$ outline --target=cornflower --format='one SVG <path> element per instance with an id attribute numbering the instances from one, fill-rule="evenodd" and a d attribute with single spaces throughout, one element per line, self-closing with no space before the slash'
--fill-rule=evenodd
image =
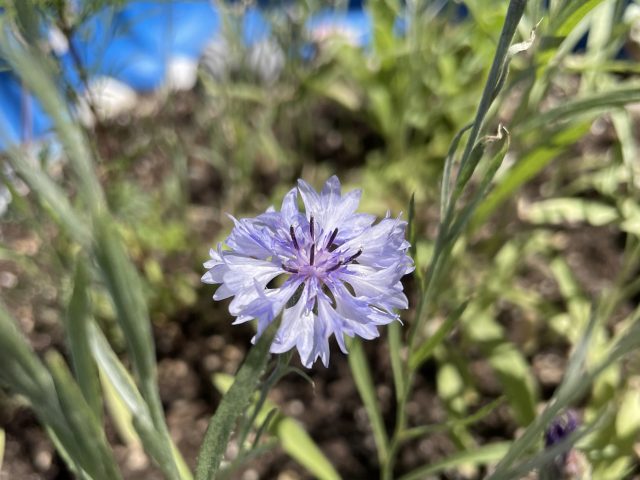
<path id="1" fill-rule="evenodd" d="M 203 264 L 207 271 L 202 278 L 203 283 L 220 284 L 213 297 L 215 301 L 233 297 L 228 309 L 235 318 L 234 325 L 257 319 L 257 334 L 251 339 L 254 343 L 281 312 L 283 318 L 269 350 L 273 353 L 283 353 L 297 347 L 303 365 L 308 368 L 319 358 L 326 367 L 329 362 L 329 338 L 334 335 L 341 350 L 347 354 L 344 336 L 372 339 L 379 336 L 378 327 L 400 319 L 396 309 L 406 309 L 408 304 L 400 278 L 414 270 L 413 261 L 407 254 L 410 245 L 405 239 L 406 222 L 388 215 L 375 224 L 376 216 L 356 212 L 362 192 L 358 189 L 342 196 L 340 181 L 332 175 L 319 193 L 303 180 L 285 195 L 280 212 L 271 207 L 257 218 L 233 219 L 235 225 L 227 239 L 209 252 L 212 259 Z M 302 198 L 305 209 L 304 213 L 298 209 L 298 192 Z"/>

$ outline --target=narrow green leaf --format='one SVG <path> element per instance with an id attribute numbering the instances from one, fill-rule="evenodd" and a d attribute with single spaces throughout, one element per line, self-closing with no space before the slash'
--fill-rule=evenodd
<path id="1" fill-rule="evenodd" d="M 176 472 L 176 464 L 174 452 L 156 429 L 147 404 L 141 395 L 129 374 L 111 348 L 101 331 L 92 323 L 89 329 L 89 342 L 93 355 L 100 370 L 114 387 L 120 398 L 132 414 L 133 424 L 142 442 L 145 449 L 158 464 L 168 478 L 180 478 Z"/>
<path id="2" fill-rule="evenodd" d="M 129 447 L 136 448 L 142 448 L 141 441 L 134 427 L 132 415 L 127 405 L 123 400 L 108 375 L 103 372 L 99 372 L 99 376 L 104 397 L 104 402 L 109 415 L 113 421 L 115 429 L 117 432 L 120 440 Z"/>
<path id="3" fill-rule="evenodd" d="M 501 78 L 504 74 L 505 65 L 508 61 L 509 49 L 513 38 L 520 20 L 524 12 L 526 4 L 526 0 L 510 0 L 505 19 L 492 64 L 475 117 L 473 124 L 470 131 L 460 164 L 460 172 L 464 171 L 473 151 L 476 147 L 476 142 L 490 107 L 497 94 L 498 86 L 501 82 Z"/>
<path id="4" fill-rule="evenodd" d="M 165 444 L 164 451 L 172 451 L 172 442 L 168 433 L 157 385 L 156 356 L 151 330 L 151 325 L 142 289 L 142 285 L 137 272 L 129 259 L 112 220 L 105 214 L 94 219 L 95 239 L 94 251 L 116 310 L 118 322 L 125 335 L 130 356 L 140 390 L 149 410 L 150 415 L 160 440 Z M 180 477 L 175 461 L 170 473 L 175 479 Z"/>
<path id="5" fill-rule="evenodd" d="M 437 329 L 434 334 L 415 351 L 410 357 L 409 366 L 410 370 L 414 371 L 420 367 L 433 353 L 435 349 L 451 331 L 461 317 L 469 302 L 467 301 L 458 306 Z"/>
<path id="6" fill-rule="evenodd" d="M 65 331 L 70 350 L 74 373 L 84 397 L 98 419 L 102 418 L 102 404 L 98 372 L 90 350 L 88 339 L 88 327 L 91 317 L 88 292 L 89 284 L 89 278 L 84 259 L 79 256 L 77 261 L 73 292 L 65 319 Z"/>
<path id="7" fill-rule="evenodd" d="M 499 442 L 480 447 L 474 450 L 462 452 L 451 455 L 444 460 L 421 467 L 403 476 L 398 480 L 421 480 L 444 471 L 454 469 L 465 464 L 484 465 L 498 461 L 508 450 L 510 444 L 507 442 Z"/>
<path id="8" fill-rule="evenodd" d="M 631 192 L 637 193 L 637 189 L 634 180 L 638 167 L 637 163 L 638 153 L 638 142 L 635 135 L 634 129 L 633 118 L 630 112 L 626 110 L 612 112 L 611 118 L 616 131 L 622 155 L 623 162 L 627 171 L 628 181 L 627 185 Z M 636 211 L 640 211 L 640 208 L 631 200 L 629 201 L 636 206 Z M 640 227 L 636 230 L 640 236 Z"/>
<path id="9" fill-rule="evenodd" d="M 325 455 L 304 429 L 296 420 L 279 413 L 271 423 L 267 430 L 276 437 L 285 452 L 320 480 L 337 480 L 341 478 Z M 226 393 L 232 384 L 233 377 L 223 374 L 216 374 L 214 378 L 214 383 L 219 392 Z M 256 418 L 256 424 L 264 425 L 270 414 L 278 407 L 267 399 Z"/>
<path id="10" fill-rule="evenodd" d="M 479 141 L 471 151 L 466 160 L 467 160 L 460 168 L 455 180 L 455 186 L 452 197 L 451 202 L 455 203 L 462 193 L 471 178 L 472 175 L 484 154 L 485 148 L 485 142 Z"/>
<path id="11" fill-rule="evenodd" d="M 15 392 L 22 395 L 28 400 L 39 419 L 45 426 L 49 435 L 72 471 L 77 473 L 81 471 L 80 462 L 86 459 L 80 442 L 67 422 L 61 408 L 51 375 L 31 349 L 26 340 L 15 326 L 15 322 L 4 306 L 0 302 L 0 363 L 2 367 L 0 371 L 0 382 Z"/>
<path id="12" fill-rule="evenodd" d="M 93 322 L 88 329 L 89 336 L 88 337 L 90 346 L 94 357 L 100 369 L 105 375 L 113 386 L 124 403 L 134 416 L 139 417 L 147 417 L 149 414 L 148 409 L 133 380 L 127 371 L 111 348 L 104 335 Z M 151 421 L 150 416 L 146 420 Z"/>
<path id="13" fill-rule="evenodd" d="M 82 457 L 73 459 L 78 461 L 90 477 L 94 479 L 115 480 L 121 478 L 117 465 L 107 442 L 101 423 L 86 401 L 81 391 L 73 378 L 60 354 L 51 350 L 47 355 L 47 362 L 50 368 L 60 402 L 63 415 L 79 441 L 82 448 Z"/>
<path id="14" fill-rule="evenodd" d="M 519 124 L 514 130 L 515 134 L 519 135 L 525 132 L 532 131 L 543 128 L 547 128 L 557 122 L 572 120 L 577 116 L 583 114 L 589 114 L 593 115 L 608 111 L 633 103 L 640 101 L 640 88 L 637 84 L 632 86 L 620 88 L 612 91 L 599 92 L 582 98 L 565 102 L 556 107 L 539 114 L 531 116 L 526 120 Z"/>
<path id="15" fill-rule="evenodd" d="M 506 15 L 488 78 L 485 84 L 483 91 L 461 160 L 459 172 L 464 170 L 467 163 L 475 146 L 485 118 L 497 94 L 497 90 L 506 65 L 508 61 L 509 48 L 527 3 L 526 0 L 510 0 Z M 440 223 L 438 237 L 430 265 L 428 281 L 419 305 L 414 323 L 409 334 L 409 349 L 413 350 L 417 338 L 416 332 L 420 331 L 425 318 L 426 305 L 428 305 L 434 295 L 433 290 L 439 283 L 441 273 L 453 246 L 450 224 L 451 216 L 448 211 L 446 217 L 440 219 Z M 466 210 L 458 222 L 457 228 L 460 230 L 466 226 L 468 219 L 464 217 L 474 212 L 476 207 L 476 203 L 483 198 L 486 191 L 481 191 L 481 195 L 477 195 L 475 201 L 468 205 Z M 451 203 L 447 210 L 453 211 Z M 454 146 L 449 150 L 456 150 Z"/>
<path id="16" fill-rule="evenodd" d="M 72 455 L 70 454 L 68 449 L 69 445 L 65 445 L 55 432 L 47 423 L 43 422 L 44 428 L 58 454 L 69 467 L 72 473 L 77 476 L 81 480 L 87 480 L 87 475 Z M 64 418 L 61 412 L 60 413 L 60 418 Z"/>
<path id="17" fill-rule="evenodd" d="M 354 339 L 350 344 L 348 358 L 352 373 L 359 393 L 362 399 L 371 424 L 377 449 L 379 464 L 384 465 L 388 456 L 389 452 L 388 436 L 385 428 L 382 416 L 376 396 L 375 388 L 367 360 L 360 340 Z"/>
<path id="18" fill-rule="evenodd" d="M 56 129 L 59 139 L 63 145 L 67 156 L 77 178 L 80 192 L 83 198 L 94 214 L 104 209 L 104 194 L 93 166 L 93 155 L 86 136 L 79 125 L 74 119 L 58 87 L 58 83 L 54 79 L 54 73 L 50 67 L 51 62 L 44 58 L 39 50 L 17 40 L 14 33 L 15 26 L 8 22 L 6 17 L 1 17 L 0 22 L 0 50 L 4 59 L 8 62 L 30 91 L 34 93 L 40 101 L 44 110 L 51 118 Z M 35 18 L 39 17 L 39 13 L 33 5 L 29 14 Z"/>
<path id="19" fill-rule="evenodd" d="M 252 395 L 266 366 L 269 356 L 269 350 L 279 322 L 274 323 L 266 330 L 250 350 L 242 366 L 236 375 L 234 383 L 221 401 L 214 415 L 211 419 L 202 445 L 198 457 L 195 479 L 200 480 L 209 480 L 214 478 L 218 470 L 237 418 L 246 410 L 250 403 Z"/>
<path id="20" fill-rule="evenodd" d="M 492 143 L 492 148 L 497 150 L 489 161 L 480 181 L 476 191 L 470 200 L 462 209 L 449 229 L 446 241 L 452 245 L 467 226 L 471 217 L 487 194 L 491 186 L 498 169 L 499 169 L 509 148 L 510 142 L 510 134 L 503 126 L 499 126 L 497 136 L 486 137 L 484 141 L 486 144 Z"/>
<path id="21" fill-rule="evenodd" d="M 287 417 L 282 417 L 275 420 L 272 429 L 280 441 L 284 450 L 299 463 L 309 470 L 317 478 L 323 480 L 338 480 L 341 478 L 329 461 L 304 429 L 300 425 L 297 421 Z"/>
<path id="22" fill-rule="evenodd" d="M 569 34 L 574 28 L 587 14 L 604 1 L 605 0 L 573 0 L 566 5 L 558 14 L 553 16 L 552 18 L 550 30 L 556 35 L 554 36 L 563 37 Z"/>
<path id="23" fill-rule="evenodd" d="M 277 407 L 270 409 L 264 418 L 261 422 L 256 432 L 255 437 L 252 443 L 251 449 L 256 448 L 260 443 L 261 438 L 264 433 L 270 426 L 273 419 L 275 418 L 279 411 Z"/>
<path id="24" fill-rule="evenodd" d="M 445 161 L 441 186 L 440 203 L 440 217 L 444 219 L 449 208 L 451 193 L 451 175 L 455 161 L 455 155 L 462 137 L 474 124 L 470 123 L 457 132 L 453 139 L 448 151 Z"/>

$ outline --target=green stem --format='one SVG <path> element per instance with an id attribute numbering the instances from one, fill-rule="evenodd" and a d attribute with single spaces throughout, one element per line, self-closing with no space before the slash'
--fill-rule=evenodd
<path id="1" fill-rule="evenodd" d="M 403 436 L 407 423 L 406 406 L 415 375 L 415 370 L 410 367 L 409 360 L 416 347 L 418 333 L 424 323 L 426 309 L 434 300 L 436 288 L 441 279 L 444 265 L 448 263 L 449 258 L 453 244 L 458 239 L 449 235 L 449 228 L 455 215 L 455 197 L 452 202 L 447 199 L 446 213 L 440 224 L 439 232 L 429 270 L 429 276 L 418 306 L 414 322 L 409 333 L 408 346 L 408 354 L 403 367 L 405 382 L 398 399 L 398 404 L 395 430 L 389 442 L 388 453 L 382 462 L 382 480 L 392 480 L 396 455 L 401 445 Z M 470 159 L 476 143 L 486 115 L 504 79 L 505 70 L 508 60 L 508 51 L 518 24 L 524 12 L 528 0 L 511 0 L 509 4 L 493 61 L 467 142 L 460 163 L 459 172 L 463 171 Z"/>

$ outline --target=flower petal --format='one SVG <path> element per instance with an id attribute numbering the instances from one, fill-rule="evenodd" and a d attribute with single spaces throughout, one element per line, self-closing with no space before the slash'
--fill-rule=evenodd
<path id="1" fill-rule="evenodd" d="M 321 219 L 323 212 L 323 204 L 320 196 L 313 187 L 303 180 L 301 178 L 298 182 L 298 187 L 305 207 L 306 217 L 309 219 L 312 215 L 316 221 Z"/>

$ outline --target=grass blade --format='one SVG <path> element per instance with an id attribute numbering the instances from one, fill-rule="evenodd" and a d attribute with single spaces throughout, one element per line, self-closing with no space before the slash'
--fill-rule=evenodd
<path id="1" fill-rule="evenodd" d="M 107 378 L 116 391 L 122 401 L 131 413 L 134 427 L 140 438 L 146 451 L 158 464 L 168 478 L 178 478 L 174 471 L 176 467 L 174 457 L 175 452 L 169 449 L 166 442 L 162 440 L 162 434 L 158 432 L 154 424 L 147 404 L 136 387 L 134 382 L 109 345 L 103 334 L 95 325 L 91 324 L 89 331 L 89 342 L 93 355 L 100 370 Z"/>
<path id="2" fill-rule="evenodd" d="M 568 35 L 574 28 L 587 14 L 604 1 L 605 0 L 574 0 L 568 3 L 559 13 L 558 15 L 553 15 L 553 18 L 550 30 L 557 36 L 562 37 Z"/>
<path id="3" fill-rule="evenodd" d="M 70 425 L 66 422 L 51 375 L 39 359 L 30 348 L 25 339 L 15 326 L 15 322 L 4 306 L 0 302 L 0 362 L 3 366 L 0 370 L 0 383 L 9 387 L 12 391 L 24 396 L 29 402 L 40 421 L 45 425 L 49 435 L 72 471 L 78 474 L 83 470 L 91 470 L 90 461 L 87 460 L 86 453 Z"/>
<path id="4" fill-rule="evenodd" d="M 384 465 L 389 453 L 389 443 L 387 434 L 379 407 L 371 374 L 364 352 L 361 342 L 358 339 L 351 342 L 348 358 L 351 369 L 358 391 L 363 402 L 373 431 L 379 459 L 380 465 Z"/>
<path id="5" fill-rule="evenodd" d="M 504 24 L 501 32 L 493 62 L 483 92 L 467 142 L 460 164 L 460 171 L 464 170 L 473 150 L 476 145 L 476 141 L 480 132 L 486 115 L 497 93 L 497 88 L 504 73 L 505 66 L 508 59 L 509 49 L 519 22 L 524 12 L 526 4 L 526 0 L 510 0 Z"/>
<path id="6" fill-rule="evenodd" d="M 57 352 L 52 351 L 47 354 L 47 363 L 50 368 L 64 417 L 78 439 L 91 440 L 91 442 L 80 443 L 87 461 L 83 462 L 83 468 L 92 479 L 116 480 L 122 478 L 112 453 L 109 447 L 100 421 L 84 398 L 83 394 L 71 375 L 63 359 Z"/>
<path id="7" fill-rule="evenodd" d="M 39 50 L 17 40 L 16 27 L 6 15 L 0 18 L 0 50 L 3 57 L 20 77 L 26 87 L 38 97 L 44 110 L 53 120 L 59 140 L 63 144 L 67 157 L 78 182 L 80 196 L 88 207 L 94 229 L 93 234 L 92 253 L 96 256 L 114 303 L 119 324 L 125 335 L 135 374 L 143 396 L 148 405 L 156 434 L 156 440 L 164 444 L 163 451 L 174 452 L 174 447 L 168 433 L 156 380 L 156 360 L 150 322 L 138 275 L 128 258 L 116 231 L 115 224 L 106 207 L 105 196 L 94 167 L 94 156 L 86 135 L 74 120 L 57 86 L 48 61 Z M 176 457 L 164 473 L 175 479 L 180 478 Z M 35 5 L 29 4 L 33 17 L 38 15 Z"/>
<path id="8" fill-rule="evenodd" d="M 278 417 L 274 422 L 270 430 L 274 431 L 281 443 L 283 450 L 313 474 L 315 478 L 322 480 L 338 480 L 341 478 L 329 461 L 309 435 L 299 423 L 293 419 L 286 417 Z"/>
<path id="9" fill-rule="evenodd" d="M 517 135 L 521 135 L 523 132 L 532 131 L 542 128 L 547 128 L 554 123 L 569 120 L 575 121 L 575 117 L 581 114 L 596 114 L 609 111 L 622 106 L 640 101 L 640 86 L 635 85 L 611 91 L 599 92 L 580 99 L 565 102 L 556 107 L 549 110 L 538 115 L 533 116 L 518 125 L 513 131 L 517 130 Z"/>
<path id="10" fill-rule="evenodd" d="M 79 258 L 76 267 L 76 272 L 74 282 L 74 288 L 67 312 L 65 328 L 70 351 L 74 374 L 84 397 L 98 419 L 102 418 L 102 410 L 101 391 L 99 382 L 98 371 L 92 356 L 88 340 L 88 327 L 91 317 L 88 293 L 89 281 L 87 269 L 84 260 Z"/>
<path id="11" fill-rule="evenodd" d="M 451 174 L 453 169 L 453 165 L 455 161 L 455 155 L 462 137 L 474 124 L 468 124 L 459 131 L 455 136 L 449 148 L 445 162 L 441 187 L 440 200 L 440 217 L 444 219 L 448 210 L 451 197 Z"/>

